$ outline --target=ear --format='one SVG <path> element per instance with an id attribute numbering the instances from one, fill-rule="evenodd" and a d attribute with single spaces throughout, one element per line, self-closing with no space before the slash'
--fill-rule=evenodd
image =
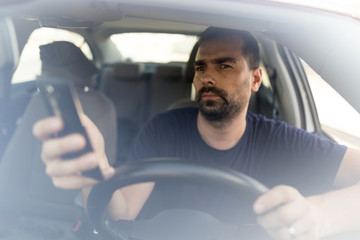
<path id="1" fill-rule="evenodd" d="M 252 92 L 256 92 L 258 91 L 261 84 L 262 78 L 262 69 L 259 67 L 253 70 L 252 71 L 252 75 L 251 90 Z"/>

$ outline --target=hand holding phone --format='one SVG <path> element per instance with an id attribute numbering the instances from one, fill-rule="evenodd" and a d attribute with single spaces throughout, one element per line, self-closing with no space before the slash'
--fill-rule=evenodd
<path id="1" fill-rule="evenodd" d="M 80 151 L 73 153 L 64 154 L 62 157 L 64 159 L 70 159 L 78 157 L 86 153 L 93 151 L 88 135 L 84 127 L 82 126 L 79 115 L 83 112 L 80 101 L 78 96 L 74 85 L 69 81 L 65 79 L 56 77 L 50 77 L 46 79 L 41 79 L 37 82 L 46 107 L 50 115 L 55 115 L 62 118 L 64 122 L 64 127 L 62 131 L 58 133 L 61 137 L 73 133 L 80 133 L 85 137 L 86 141 L 86 146 Z M 84 175 L 98 180 L 104 180 L 99 167 L 95 168 L 95 169 L 81 173 Z"/>

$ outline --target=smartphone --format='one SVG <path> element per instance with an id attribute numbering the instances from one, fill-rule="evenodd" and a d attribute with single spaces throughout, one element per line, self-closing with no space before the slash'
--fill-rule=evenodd
<path id="1" fill-rule="evenodd" d="M 64 129 L 58 133 L 58 136 L 64 136 L 73 133 L 80 133 L 86 138 L 86 147 L 80 151 L 66 154 L 61 157 L 64 159 L 70 159 L 78 157 L 86 153 L 93 151 L 89 138 L 85 129 L 81 123 L 79 115 L 83 112 L 81 104 L 77 93 L 74 84 L 66 79 L 52 76 L 45 79 L 43 78 L 38 80 L 38 86 L 46 107 L 50 115 L 60 116 L 64 122 Z M 99 167 L 96 168 L 82 173 L 84 175 L 99 180 L 104 180 Z"/>

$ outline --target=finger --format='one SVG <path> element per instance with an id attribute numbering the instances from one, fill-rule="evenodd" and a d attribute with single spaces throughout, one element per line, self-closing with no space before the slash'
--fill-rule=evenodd
<path id="1" fill-rule="evenodd" d="M 321 238 L 313 231 L 309 231 L 298 235 L 296 234 L 294 238 L 293 236 L 293 239 L 298 240 L 318 240 Z"/>
<path id="2" fill-rule="evenodd" d="M 33 127 L 33 135 L 39 139 L 41 140 L 45 140 L 49 138 L 63 129 L 64 125 L 64 124 L 61 118 L 57 117 L 48 117 L 50 118 L 43 119 L 36 122 Z"/>
<path id="3" fill-rule="evenodd" d="M 310 214 L 305 214 L 297 219 L 297 220 L 290 224 L 285 224 L 282 226 L 275 227 L 275 226 L 270 227 L 268 226 L 264 227 L 267 233 L 274 239 L 287 239 L 306 240 L 319 239 L 320 234 L 319 234 L 316 223 L 314 217 Z M 309 210 L 297 211 L 300 212 L 304 212 L 308 213 L 312 211 Z M 260 223 L 270 225 L 268 221 L 267 223 Z M 299 216 L 302 214 L 298 212 Z M 277 218 L 275 217 L 272 219 L 274 220 Z M 292 229 L 290 232 L 290 228 Z M 295 207 L 297 206 L 292 206 Z"/>
<path id="4" fill-rule="evenodd" d="M 98 165 L 99 160 L 96 154 L 94 153 L 87 153 L 89 154 L 85 154 L 78 158 L 69 160 L 57 159 L 47 163 L 46 173 L 53 178 L 54 177 L 61 177 L 75 175 L 79 175 L 78 173 L 90 170 L 96 168 L 99 164 Z"/>
<path id="5" fill-rule="evenodd" d="M 95 151 L 103 152 L 104 151 L 104 141 L 103 137 L 101 133 L 94 123 L 91 121 L 89 117 L 83 114 L 79 116 L 80 117 L 83 125 L 90 139 L 90 141 Z"/>
<path id="6" fill-rule="evenodd" d="M 274 229 L 267 231 L 268 235 L 271 236 L 272 239 L 291 240 L 315 240 L 320 239 L 315 237 L 315 235 L 309 231 L 300 233 L 294 228 L 292 228 L 296 230 L 290 232 L 289 227 L 282 227 L 280 228 Z"/>
<path id="7" fill-rule="evenodd" d="M 295 232 L 290 233 L 289 228 L 282 228 L 281 230 L 276 233 L 271 233 L 275 235 L 270 235 L 275 239 L 282 239 L 301 240 L 319 240 L 320 238 L 315 233 L 313 230 L 308 231 L 300 233 L 296 230 L 295 231 Z"/>
<path id="8" fill-rule="evenodd" d="M 288 228 L 282 227 L 281 228 L 273 229 L 267 231 L 268 235 L 273 239 L 289 240 L 293 240 L 296 239 L 294 235 L 290 234 Z"/>
<path id="9" fill-rule="evenodd" d="M 42 158 L 45 163 L 49 160 L 57 158 L 61 158 L 61 156 L 67 153 L 71 153 L 76 152 L 84 148 L 86 144 L 86 141 L 84 137 L 80 134 L 76 133 L 77 134 L 72 134 L 59 138 L 54 138 L 44 141 L 42 148 Z"/>
<path id="10" fill-rule="evenodd" d="M 87 128 L 93 128 L 97 126 L 92 122 L 88 116 L 84 114 L 81 114 L 79 115 L 82 125 Z"/>
<path id="11" fill-rule="evenodd" d="M 313 216 L 309 214 L 301 218 L 297 221 L 291 224 L 291 226 L 294 230 L 295 228 L 295 235 L 299 237 L 310 236 L 315 236 L 319 235 L 318 232 L 318 230 L 316 228 L 316 223 Z M 311 239 L 313 238 L 309 238 L 307 239 Z"/>
<path id="12" fill-rule="evenodd" d="M 76 189 L 93 186 L 94 185 L 98 182 L 97 180 L 79 175 L 71 175 L 73 176 L 59 177 L 52 178 L 53 183 L 55 187 L 63 189 Z"/>
<path id="13" fill-rule="evenodd" d="M 113 177 L 115 173 L 115 169 L 113 167 L 109 166 L 101 167 L 100 165 L 100 169 L 102 174 L 104 178 L 104 180 L 107 180 Z"/>
<path id="14" fill-rule="evenodd" d="M 88 134 L 92 135 L 94 130 L 98 128 L 97 127 L 90 119 L 87 115 L 83 114 L 81 114 L 80 117 L 81 122 L 83 126 L 86 130 Z"/>
<path id="15" fill-rule="evenodd" d="M 115 174 L 115 170 L 111 167 L 109 165 L 101 164 L 101 160 L 97 154 L 93 153 L 88 153 L 76 159 L 68 160 L 57 159 L 52 161 L 47 164 L 46 173 L 52 178 L 64 177 L 69 176 L 75 175 L 80 176 L 82 172 L 87 172 L 85 171 L 91 170 L 97 167 L 99 167 L 104 178 L 106 180 L 110 178 Z"/>
<path id="16" fill-rule="evenodd" d="M 258 223 L 262 226 L 268 229 L 273 229 L 280 228 L 284 226 L 288 226 L 292 224 L 307 215 L 308 209 L 309 211 L 308 206 L 303 198 L 294 201 L 287 204 L 281 206 L 277 208 L 272 211 L 270 211 L 265 214 L 258 217 Z"/>
<path id="17" fill-rule="evenodd" d="M 273 209 L 290 202 L 296 199 L 301 195 L 295 188 L 288 186 L 281 185 L 273 188 L 258 198 L 253 205 L 253 209 L 256 214 L 263 214 Z"/>

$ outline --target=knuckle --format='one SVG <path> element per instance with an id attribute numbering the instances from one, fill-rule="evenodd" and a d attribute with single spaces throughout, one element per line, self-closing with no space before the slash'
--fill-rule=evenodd
<path id="1" fill-rule="evenodd" d="M 44 150 L 42 150 L 40 156 L 40 157 L 42 161 L 42 162 L 46 164 L 47 162 L 46 153 L 45 155 Z"/>
<path id="2" fill-rule="evenodd" d="M 73 184 L 71 185 L 69 185 L 69 184 L 64 178 L 60 177 L 58 178 L 53 178 L 52 181 L 53 185 L 57 188 L 59 188 L 64 190 L 75 189 L 73 188 Z"/>
<path id="3" fill-rule="evenodd" d="M 48 167 L 46 167 L 45 171 L 47 175 L 51 177 L 52 173 L 51 169 Z"/>
<path id="4" fill-rule="evenodd" d="M 59 188 L 63 188 L 60 180 L 56 178 L 52 179 L 52 182 L 55 187 Z"/>
<path id="5" fill-rule="evenodd" d="M 39 131 L 38 128 L 39 130 L 38 123 L 38 122 L 34 124 L 32 128 L 32 133 L 36 138 L 40 139 L 39 133 L 37 132 Z"/>
<path id="6" fill-rule="evenodd" d="M 294 188 L 290 186 L 286 185 L 281 185 L 279 186 L 283 192 L 290 193 L 294 191 Z"/>
<path id="7" fill-rule="evenodd" d="M 277 187 L 277 189 L 282 196 L 286 198 L 290 198 L 297 195 L 300 195 L 299 191 L 293 187 L 286 185 L 281 185 Z"/>
<path id="8" fill-rule="evenodd" d="M 45 171 L 48 176 L 53 179 L 54 178 L 60 175 L 61 171 L 59 168 L 56 168 L 50 165 L 47 165 Z"/>
<path id="9" fill-rule="evenodd" d="M 297 189 L 293 187 L 289 187 L 289 190 L 288 191 L 293 194 L 300 195 L 300 193 Z"/>
<path id="10" fill-rule="evenodd" d="M 44 142 L 43 143 L 41 149 L 41 154 L 40 156 L 42 161 L 45 163 L 48 161 L 48 153 L 50 146 L 49 147 L 49 143 L 50 142 L 46 141 Z"/>

